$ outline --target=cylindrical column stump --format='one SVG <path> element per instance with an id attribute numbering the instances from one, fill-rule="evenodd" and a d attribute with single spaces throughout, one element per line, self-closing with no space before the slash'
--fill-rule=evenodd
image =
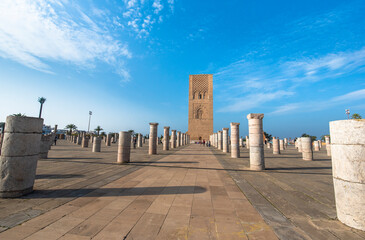
<path id="1" fill-rule="evenodd" d="M 284 140 L 280 139 L 279 141 L 280 151 L 283 151 L 284 149 Z"/>
<path id="2" fill-rule="evenodd" d="M 234 158 L 238 158 L 240 157 L 239 138 L 239 127 L 240 123 L 231 123 L 230 128 L 231 126 L 231 157 Z M 241 138 L 240 140 L 242 140 Z"/>
<path id="3" fill-rule="evenodd" d="M 250 160 L 250 169 L 253 170 L 264 170 L 265 168 L 264 156 L 263 139 L 263 122 L 262 120 L 264 116 L 264 114 L 254 114 L 252 113 L 247 115 L 248 122 L 249 128 L 249 138 Z"/>
<path id="4" fill-rule="evenodd" d="M 171 130 L 171 148 L 176 148 L 176 130 Z"/>
<path id="5" fill-rule="evenodd" d="M 365 231 L 365 120 L 343 120 L 330 122 L 331 149 L 332 155 L 332 167 L 337 215 L 338 219 L 345 224 L 351 227 Z"/>
<path id="6" fill-rule="evenodd" d="M 310 161 L 314 160 L 313 159 L 312 142 L 311 138 L 309 137 L 302 137 L 301 140 L 302 152 L 302 156 L 303 160 Z"/>
<path id="7" fill-rule="evenodd" d="M 81 143 L 82 148 L 87 148 L 88 146 L 89 141 L 89 137 L 84 136 L 82 140 L 82 145 Z"/>
<path id="8" fill-rule="evenodd" d="M 137 147 L 142 147 L 143 145 L 142 140 L 143 136 L 142 138 L 142 134 L 139 133 L 138 135 L 137 142 Z"/>
<path id="9" fill-rule="evenodd" d="M 181 137 L 179 136 L 181 136 L 181 132 L 179 131 L 177 131 L 177 137 L 176 142 L 176 146 L 179 147 L 181 146 L 181 142 L 180 141 Z"/>
<path id="10" fill-rule="evenodd" d="M 218 131 L 218 148 L 219 150 L 223 150 L 223 132 L 222 131 Z"/>
<path id="11" fill-rule="evenodd" d="M 274 137 L 272 141 L 273 143 L 273 154 L 280 154 L 279 139 L 275 138 Z"/>
<path id="12" fill-rule="evenodd" d="M 149 144 L 149 153 L 150 155 L 155 154 L 157 154 L 157 131 L 158 123 L 150 123 L 150 127 Z"/>
<path id="13" fill-rule="evenodd" d="M 302 149 L 301 138 L 298 138 L 297 140 L 298 142 L 298 146 L 297 144 L 298 148 L 298 152 L 302 152 Z"/>
<path id="14" fill-rule="evenodd" d="M 0 197 L 18 197 L 33 191 L 33 187 L 36 174 L 37 162 L 39 155 L 43 122 L 43 118 L 36 118 L 16 116 L 8 116 L 6 119 L 5 127 L 0 159 Z"/>
<path id="15" fill-rule="evenodd" d="M 229 128 L 223 128 L 222 131 L 223 132 L 222 135 L 223 138 L 222 141 L 223 139 L 222 144 L 223 144 L 222 147 L 223 152 L 229 153 L 227 152 L 229 152 L 228 137 L 228 132 Z"/>
<path id="16" fill-rule="evenodd" d="M 314 141 L 313 145 L 314 143 L 314 151 L 319 151 L 320 150 L 319 147 L 319 142 L 318 141 Z M 302 147 L 303 149 L 303 146 Z"/>
<path id="17" fill-rule="evenodd" d="M 120 132 L 119 132 L 118 151 L 117 163 L 119 164 L 128 163 L 130 162 L 130 158 L 131 146 L 130 147 L 131 141 L 131 132 L 126 131 L 122 131 Z"/>
<path id="18" fill-rule="evenodd" d="M 327 153 L 327 156 L 331 156 L 331 152 L 330 137 L 329 136 L 325 136 L 325 141 Z"/>
<path id="19" fill-rule="evenodd" d="M 170 138 L 169 133 L 170 127 L 168 126 L 166 127 L 164 127 L 164 133 L 163 146 L 163 150 L 169 150 L 169 142 Z"/>
<path id="20" fill-rule="evenodd" d="M 100 152 L 101 150 L 101 138 L 99 137 L 94 137 L 92 152 Z"/>

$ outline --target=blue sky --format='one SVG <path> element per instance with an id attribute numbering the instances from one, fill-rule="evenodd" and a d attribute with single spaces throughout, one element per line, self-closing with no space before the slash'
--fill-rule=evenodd
<path id="1" fill-rule="evenodd" d="M 328 121 L 344 119 L 346 108 L 365 117 L 365 1 L 319 1 L 254 1 L 132 0 L 84 1 L 59 0 L 1 0 L 0 5 L 0 82 L 2 90 L 0 96 L 0 121 L 4 121 L 7 115 L 20 112 L 30 116 L 37 116 L 39 110 L 38 97 L 43 96 L 47 98 L 43 114 L 46 124 L 57 124 L 61 127 L 73 122 L 81 129 L 87 129 L 89 110 L 93 111 L 91 127 L 101 126 L 107 131 L 118 131 L 132 129 L 138 132 L 147 133 L 149 129 L 148 122 L 160 122 L 159 133 L 167 125 L 174 129 L 187 131 L 188 109 L 188 74 L 213 73 L 214 89 L 214 131 L 229 126 L 229 122 L 241 122 L 241 135 L 247 135 L 247 113 L 265 113 L 264 130 L 277 137 L 294 137 L 306 133 L 318 136 L 328 134 Z"/>

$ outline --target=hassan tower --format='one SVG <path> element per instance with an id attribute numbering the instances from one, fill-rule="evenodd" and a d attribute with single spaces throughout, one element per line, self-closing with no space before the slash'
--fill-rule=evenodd
<path id="1" fill-rule="evenodd" d="M 189 112 L 188 129 L 188 133 L 191 137 L 191 140 L 209 140 L 209 136 L 213 133 L 213 74 L 199 74 L 197 75 L 189 75 Z"/>

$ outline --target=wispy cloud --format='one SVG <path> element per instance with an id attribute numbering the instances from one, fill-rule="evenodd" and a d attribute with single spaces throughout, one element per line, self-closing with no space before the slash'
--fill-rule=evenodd
<path id="1" fill-rule="evenodd" d="M 31 1 L 13 0 L 1 0 L 0 5 L 0 57 L 11 59 L 31 68 L 46 72 L 53 72 L 48 62 L 59 62 L 73 64 L 82 67 L 93 67 L 97 60 L 115 66 L 122 67 L 124 72 L 128 72 L 122 65 L 121 59 L 130 58 L 132 54 L 130 52 L 127 45 L 113 38 L 111 34 L 103 28 L 86 14 L 76 5 L 69 5 L 68 1 L 57 1 L 35 0 Z M 126 74 L 122 74 L 123 80 L 129 80 Z M 77 11 L 68 12 L 70 8 Z"/>
<path id="2" fill-rule="evenodd" d="M 331 99 L 323 101 L 319 101 L 301 102 L 286 104 L 278 107 L 272 112 L 268 114 L 278 114 L 296 111 L 296 110 L 300 109 L 301 112 L 309 112 L 318 111 L 334 106 L 341 104 L 346 104 L 358 101 L 365 99 L 365 89 L 361 89 L 359 90 L 353 91 L 346 94 L 331 98 Z"/>
<path id="3" fill-rule="evenodd" d="M 153 28 L 156 23 L 162 23 L 164 18 L 163 16 L 167 16 L 174 12 L 174 0 L 155 0 L 151 3 L 150 1 L 140 0 L 124 0 L 125 9 L 122 14 L 123 19 L 127 21 L 127 26 L 136 34 L 137 38 L 143 38 L 147 37 Z M 119 17 L 115 17 L 114 22 L 118 25 L 123 26 L 123 21 Z M 167 6 L 167 10 L 164 10 L 165 6 Z"/>
<path id="4" fill-rule="evenodd" d="M 359 72 L 365 71 L 365 48 L 358 50 L 345 52 L 333 53 L 317 58 L 304 58 L 293 61 L 274 63 L 259 61 L 258 62 L 241 60 L 235 62 L 219 70 L 215 75 L 215 88 L 220 96 L 218 100 L 229 102 L 229 106 L 220 111 L 239 111 L 246 110 L 257 107 L 266 102 L 261 99 L 266 96 L 273 96 L 270 100 L 278 99 L 291 96 L 287 94 L 280 95 L 281 91 L 295 93 L 304 84 L 309 84 L 330 79 L 334 79 Z M 283 105 L 274 112 L 280 113 L 295 110 L 299 106 L 296 104 Z"/>

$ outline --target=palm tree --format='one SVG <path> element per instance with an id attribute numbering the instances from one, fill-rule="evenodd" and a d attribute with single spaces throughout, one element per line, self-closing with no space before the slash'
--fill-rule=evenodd
<path id="1" fill-rule="evenodd" d="M 99 125 L 93 130 L 97 131 L 97 135 L 99 136 L 100 131 L 103 130 Z"/>
<path id="2" fill-rule="evenodd" d="M 362 119 L 361 115 L 360 115 L 356 113 L 354 113 L 351 117 L 351 119 Z"/>
<path id="3" fill-rule="evenodd" d="M 39 118 L 41 118 L 42 111 L 43 105 L 46 100 L 47 99 L 43 97 L 39 97 L 38 100 L 38 102 L 42 105 L 40 107 Z"/>
<path id="4" fill-rule="evenodd" d="M 77 126 L 73 124 L 68 124 L 65 128 L 69 129 L 70 131 L 69 132 L 70 134 L 68 135 L 71 135 L 73 130 L 76 130 L 77 128 Z"/>

